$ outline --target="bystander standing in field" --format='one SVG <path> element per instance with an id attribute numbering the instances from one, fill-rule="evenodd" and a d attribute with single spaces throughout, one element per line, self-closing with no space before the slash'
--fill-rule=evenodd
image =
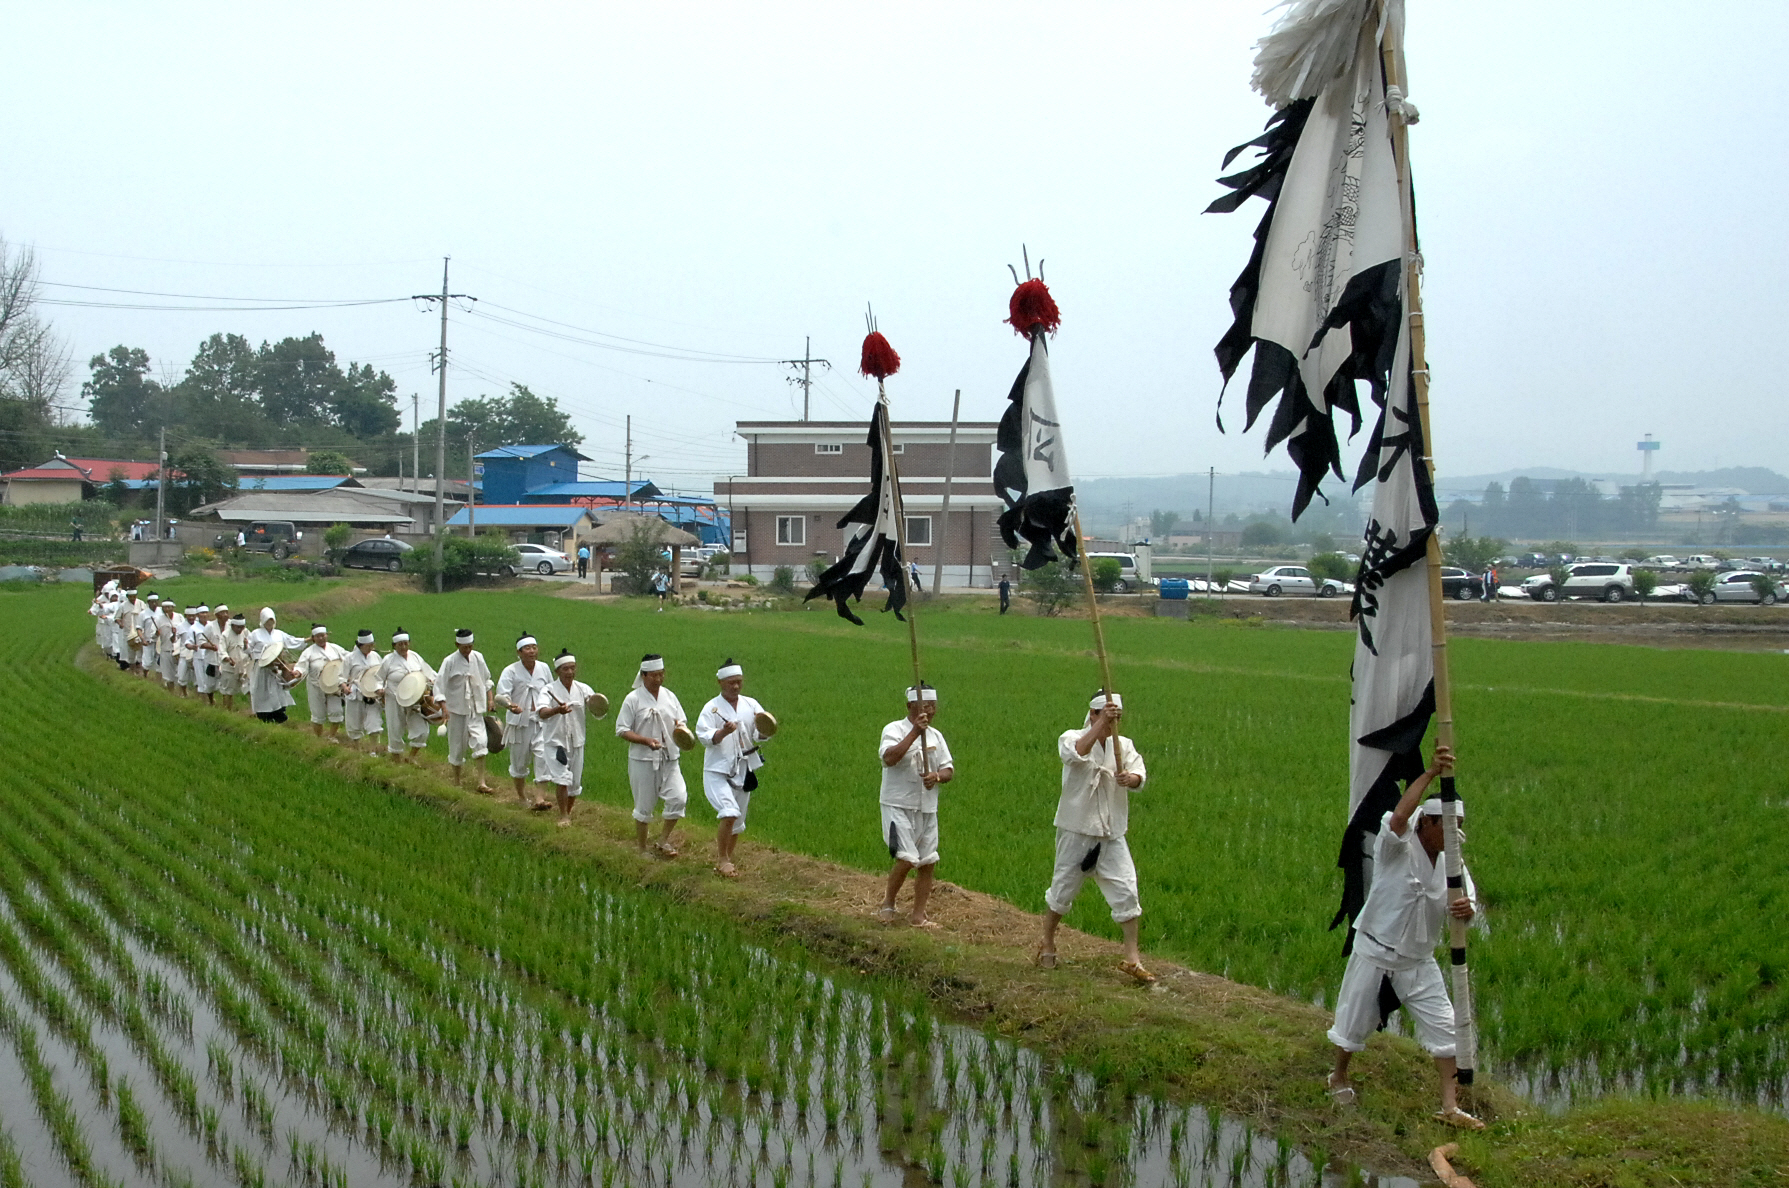
<path id="1" fill-rule="evenodd" d="M 226 712 L 234 712 L 237 695 L 248 693 L 250 662 L 247 651 L 248 641 L 245 614 L 237 613 L 227 620 L 221 643 L 219 691 L 224 694 Z M 229 609 L 227 604 L 220 604 L 219 611 L 220 618 Z"/>
<path id="2" fill-rule="evenodd" d="M 1335 1066 L 1326 1083 L 1337 1104 L 1353 1104 L 1356 1095 L 1347 1075 L 1353 1052 L 1362 1051 L 1371 1032 L 1383 1026 L 1390 1010 L 1401 1004 L 1414 1022 L 1418 1041 L 1434 1058 L 1440 1082 L 1440 1121 L 1462 1129 L 1483 1130 L 1485 1124 L 1456 1106 L 1455 1015 L 1434 955 L 1446 915 L 1469 920 L 1475 912 L 1469 878 L 1464 894 L 1449 901 L 1445 865 L 1438 860 L 1444 848 L 1441 800 L 1422 798 L 1433 780 L 1455 760 L 1449 747 L 1436 747 L 1434 760 L 1425 772 L 1411 782 L 1395 807 L 1384 815 L 1374 847 L 1373 883 L 1355 921 L 1349 958 L 1337 996 L 1334 1024 L 1326 1035 L 1335 1048 Z"/>
<path id="3" fill-rule="evenodd" d="M 758 701 L 743 694 L 744 676 L 742 666 L 729 657 L 715 673 L 720 693 L 706 704 L 698 716 L 696 735 L 705 748 L 702 776 L 705 796 L 718 815 L 716 871 L 726 877 L 736 877 L 737 867 L 733 860 L 739 834 L 745 830 L 750 798 L 758 783 L 755 772 L 764 764 L 759 744 L 759 722 L 767 717 Z"/>
<path id="4" fill-rule="evenodd" d="M 470 756 L 477 765 L 478 781 L 475 791 L 484 794 L 495 793 L 486 777 L 488 737 L 482 715 L 495 710 L 491 677 L 485 657 L 474 648 L 475 637 L 472 630 L 463 627 L 455 632 L 455 651 L 447 656 L 438 670 L 437 687 L 446 712 L 448 735 L 448 761 L 456 787 L 462 786 L 465 761 Z"/>
<path id="5" fill-rule="evenodd" d="M 426 746 L 429 734 L 429 724 L 419 704 L 406 707 L 397 700 L 397 684 L 411 673 L 422 673 L 431 684 L 436 676 L 435 671 L 410 648 L 410 635 L 400 627 L 392 636 L 393 649 L 379 665 L 379 682 L 383 689 L 387 751 L 394 762 L 413 762 Z"/>
<path id="6" fill-rule="evenodd" d="M 587 570 L 590 557 L 590 551 L 587 544 L 580 544 L 576 552 L 578 578 L 583 579 L 587 577 Z"/>
<path id="7" fill-rule="evenodd" d="M 220 672 L 220 650 L 221 634 L 218 624 L 213 620 L 210 605 L 202 605 L 197 608 L 197 616 L 193 630 L 196 649 L 194 664 L 195 688 L 209 704 L 215 704 L 215 693 Z"/>
<path id="8" fill-rule="evenodd" d="M 1011 584 L 1009 578 L 1003 574 L 998 585 L 999 599 L 999 613 L 1004 614 L 1008 612 L 1010 605 Z"/>
<path id="9" fill-rule="evenodd" d="M 504 741 L 508 754 L 508 770 L 521 803 L 537 811 L 547 810 L 553 804 L 537 793 L 532 799 L 525 788 L 531 761 L 535 782 L 548 783 L 542 747 L 543 724 L 536 712 L 544 688 L 554 675 L 540 662 L 538 641 L 525 631 L 515 644 L 518 659 L 505 667 L 498 679 L 495 700 L 506 709 Z M 581 549 L 581 562 L 587 550 Z"/>
<path id="10" fill-rule="evenodd" d="M 247 649 L 250 658 L 249 687 L 251 710 L 263 721 L 282 723 L 286 722 L 286 707 L 296 704 L 282 678 L 282 670 L 276 663 L 261 664 L 261 655 L 269 644 L 278 643 L 281 651 L 304 648 L 307 642 L 292 636 L 279 629 L 275 612 L 268 606 L 260 611 L 258 628 L 248 634 Z"/>
<path id="11" fill-rule="evenodd" d="M 557 823 L 560 827 L 569 827 L 572 810 L 582 791 L 582 774 L 587 736 L 587 704 L 597 696 L 591 686 L 576 680 L 577 664 L 575 656 L 563 649 L 554 662 L 556 679 L 544 685 L 538 716 L 544 723 L 543 749 L 547 774 L 555 786 L 560 816 Z"/>
<path id="12" fill-rule="evenodd" d="M 345 694 L 344 721 L 349 745 L 357 751 L 361 751 L 363 738 L 376 748 L 377 736 L 383 729 L 378 696 L 367 696 L 361 687 L 361 680 L 368 668 L 376 670 L 383 660 L 375 649 L 375 637 L 371 629 L 358 630 L 355 648 L 348 653 L 343 668 Z"/>
<path id="13" fill-rule="evenodd" d="M 662 801 L 663 827 L 657 851 L 665 857 L 675 857 L 678 852 L 671 837 L 677 821 L 684 817 L 688 792 L 680 769 L 680 755 L 675 736 L 679 730 L 688 731 L 686 716 L 676 695 L 663 687 L 665 662 L 659 654 L 644 655 L 632 687 L 617 713 L 616 735 L 629 743 L 628 769 L 638 846 L 644 853 L 655 808 Z"/>
<path id="14" fill-rule="evenodd" d="M 317 737 L 324 737 L 326 725 L 331 741 L 338 741 L 345 715 L 344 695 L 340 674 L 332 687 L 325 684 L 323 671 L 332 661 L 340 666 L 339 672 L 345 673 L 347 657 L 346 651 L 329 640 L 327 626 L 314 623 L 311 633 L 311 642 L 300 654 L 296 662 L 306 679 L 307 704 L 313 732 Z"/>
<path id="15" fill-rule="evenodd" d="M 1060 920 L 1069 912 L 1086 877 L 1092 874 L 1122 931 L 1125 956 L 1118 968 L 1143 985 L 1157 980 L 1141 963 L 1138 937 L 1141 912 L 1137 875 L 1127 840 L 1129 794 L 1145 785 L 1146 766 L 1129 738 L 1117 734 L 1123 711 L 1120 695 L 1102 691 L 1091 700 L 1084 726 L 1060 734 L 1057 747 L 1063 767 L 1056 827 L 1056 858 L 1052 882 L 1046 892 L 1042 935 L 1035 951 L 1035 962 L 1048 969 L 1056 965 L 1055 936 Z"/>
<path id="16" fill-rule="evenodd" d="M 898 917 L 896 898 L 909 872 L 917 869 L 910 923 L 921 928 L 937 927 L 926 912 L 939 856 L 938 786 L 954 778 L 953 758 L 943 735 L 931 725 L 937 711 L 937 690 L 923 683 L 906 689 L 906 716 L 884 726 L 879 740 L 881 828 L 893 865 L 888 875 L 884 902 L 878 913 L 882 922 L 893 923 Z"/>

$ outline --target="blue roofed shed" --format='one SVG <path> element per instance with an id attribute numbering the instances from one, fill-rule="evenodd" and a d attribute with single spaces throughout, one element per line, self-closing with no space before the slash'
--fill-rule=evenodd
<path id="1" fill-rule="evenodd" d="M 479 505 L 474 509 L 460 507 L 448 521 L 448 529 L 465 530 L 475 525 L 478 531 L 499 530 L 515 541 L 529 540 L 561 549 L 596 526 L 590 508 L 552 504 Z"/>
<path id="2" fill-rule="evenodd" d="M 578 462 L 590 460 L 569 445 L 506 445 L 478 454 L 475 459 L 482 465 L 482 496 L 494 505 L 519 504 L 532 490 L 578 480 Z"/>

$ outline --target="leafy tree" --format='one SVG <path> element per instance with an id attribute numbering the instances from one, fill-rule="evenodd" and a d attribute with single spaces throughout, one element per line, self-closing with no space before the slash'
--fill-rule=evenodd
<path id="1" fill-rule="evenodd" d="M 632 523 L 629 538 L 616 549 L 615 560 L 616 572 L 627 576 L 629 593 L 636 595 L 650 594 L 653 575 L 665 565 L 661 555 L 665 524 L 655 517 L 644 517 Z"/>
<path id="2" fill-rule="evenodd" d="M 774 568 L 770 588 L 781 595 L 793 595 L 795 591 L 795 571 L 793 567 L 788 565 L 781 565 Z M 649 584 L 646 589 L 632 591 L 636 593 L 646 593 L 650 588 Z"/>
<path id="3" fill-rule="evenodd" d="M 558 407 L 555 399 L 536 396 L 524 385 L 512 382 L 509 395 L 499 397 L 480 397 L 459 401 L 448 411 L 447 446 L 450 473 L 458 473 L 456 459 L 464 459 L 468 440 L 484 449 L 507 444 L 553 444 L 580 445 L 585 439 L 573 426 L 570 417 Z M 422 425 L 420 433 L 423 443 L 431 443 L 436 439 L 438 420 L 432 419 Z"/>
<path id="4" fill-rule="evenodd" d="M 1715 571 L 1708 569 L 1695 569 L 1687 577 L 1686 582 L 1699 603 L 1705 597 L 1712 595 L 1718 579 Z"/>
<path id="5" fill-rule="evenodd" d="M 221 462 L 214 451 L 206 445 L 193 444 L 171 459 L 169 485 L 174 510 L 183 511 L 220 499 L 238 487 L 238 476 L 235 470 Z"/>
<path id="6" fill-rule="evenodd" d="M 1117 558 L 1098 558 L 1092 565 L 1093 584 L 1096 591 L 1103 593 L 1110 593 L 1116 589 L 1121 579 L 1122 565 Z"/>
<path id="7" fill-rule="evenodd" d="M 288 337 L 274 344 L 263 343 L 257 355 L 262 408 L 270 421 L 281 425 L 323 421 L 328 418 L 345 379 L 332 352 L 324 344 L 322 334 L 314 332 L 303 338 Z"/>
<path id="8" fill-rule="evenodd" d="M 133 492 L 126 485 L 126 475 L 122 468 L 114 467 L 108 476 L 108 480 L 99 497 L 115 508 L 125 507 Z"/>
<path id="9" fill-rule="evenodd" d="M 334 523 L 322 533 L 324 545 L 331 560 L 337 560 L 352 539 L 353 529 L 349 523 Z"/>
<path id="10" fill-rule="evenodd" d="M 1240 544 L 1245 547 L 1270 547 L 1285 543 L 1286 538 L 1284 532 L 1274 523 L 1267 521 L 1255 521 L 1245 526 L 1240 537 Z"/>
<path id="11" fill-rule="evenodd" d="M 351 363 L 331 405 L 331 418 L 335 424 L 357 438 L 366 439 L 394 432 L 402 420 L 396 406 L 395 382 L 391 376 L 368 365 Z"/>
<path id="12" fill-rule="evenodd" d="M 1763 602 L 1767 599 L 1775 602 L 1776 580 L 1767 574 L 1757 573 L 1750 580 L 1750 584 L 1759 601 Z"/>
<path id="13" fill-rule="evenodd" d="M 1020 595 L 1034 602 L 1041 614 L 1053 618 L 1077 595 L 1079 584 L 1066 565 L 1059 563 L 1048 563 L 1035 570 L 1019 570 Z"/>
<path id="14" fill-rule="evenodd" d="M 1479 574 L 1507 550 L 1508 541 L 1483 535 L 1476 538 L 1461 536 L 1445 540 L 1443 552 L 1446 562 Z"/>
<path id="15" fill-rule="evenodd" d="M 306 474 L 331 476 L 352 474 L 353 466 L 352 460 L 343 452 L 332 450 L 318 450 L 311 453 L 307 459 Z"/>
<path id="16" fill-rule="evenodd" d="M 1354 570 L 1343 554 L 1331 550 L 1315 554 L 1306 562 L 1306 567 L 1314 578 L 1320 583 L 1327 580 L 1347 581 Z"/>
<path id="17" fill-rule="evenodd" d="M 260 445 L 266 441 L 266 418 L 260 402 L 261 367 L 257 352 L 247 339 L 237 334 L 213 334 L 203 342 L 175 389 L 186 417 L 223 441 Z"/>
<path id="18" fill-rule="evenodd" d="M 1654 593 L 1659 583 L 1659 575 L 1651 569 L 1641 568 L 1633 571 L 1633 582 L 1636 595 L 1642 604 Z"/>
<path id="19" fill-rule="evenodd" d="M 1175 525 L 1180 522 L 1181 518 L 1177 512 L 1166 510 L 1151 510 L 1150 515 L 1152 538 L 1158 538 L 1165 539 L 1170 536 Z"/>
<path id="20" fill-rule="evenodd" d="M 520 554 L 498 530 L 487 530 L 470 539 L 442 529 L 443 557 L 441 571 L 443 590 L 457 588 L 470 582 L 476 577 L 503 574 L 520 563 Z M 435 578 L 435 558 L 433 544 L 425 544 L 404 555 L 404 570 L 419 576 L 424 590 L 433 590 Z"/>
<path id="21" fill-rule="evenodd" d="M 148 377 L 151 361 L 145 350 L 120 345 L 90 359 L 91 378 L 83 385 L 82 395 L 88 401 L 90 418 L 107 436 L 132 438 L 150 435 L 157 421 L 157 414 L 167 409 L 166 392 L 158 382 Z"/>

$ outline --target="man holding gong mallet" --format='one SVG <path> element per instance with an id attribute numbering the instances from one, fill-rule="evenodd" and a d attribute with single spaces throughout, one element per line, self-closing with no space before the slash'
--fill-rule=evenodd
<path id="1" fill-rule="evenodd" d="M 888 877 L 885 898 L 877 916 L 886 924 L 898 920 L 896 898 L 910 871 L 917 870 L 910 924 L 921 929 L 938 927 L 925 913 L 939 856 L 938 786 L 954 778 L 953 759 L 942 734 L 931 725 L 938 705 L 937 690 L 923 683 L 906 689 L 907 716 L 883 727 L 879 752 L 882 765 L 880 800 L 883 833 L 893 864 Z"/>
<path id="2" fill-rule="evenodd" d="M 1124 957 L 1118 969 L 1143 986 L 1158 980 L 1141 964 L 1138 937 L 1141 912 L 1136 871 L 1127 843 L 1129 793 L 1145 785 L 1145 765 L 1129 738 L 1117 734 L 1123 711 L 1121 696 L 1101 690 L 1091 701 L 1083 727 L 1066 731 L 1057 740 L 1063 767 L 1060 798 L 1056 817 L 1056 859 L 1052 881 L 1046 892 L 1042 935 L 1033 954 L 1035 963 L 1046 970 L 1056 967 L 1055 933 L 1089 874 L 1099 886 L 1123 935 Z"/>

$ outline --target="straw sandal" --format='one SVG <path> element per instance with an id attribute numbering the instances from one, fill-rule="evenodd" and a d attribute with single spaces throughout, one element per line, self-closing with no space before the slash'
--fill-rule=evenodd
<path id="1" fill-rule="evenodd" d="M 1123 961 L 1118 964 L 1119 971 L 1125 974 L 1141 985 L 1153 985 L 1159 980 L 1138 962 Z"/>
<path id="2" fill-rule="evenodd" d="M 536 800 L 529 806 L 531 811 L 538 812 L 543 812 L 551 810 L 555 807 L 552 803 L 544 800 Z"/>
<path id="3" fill-rule="evenodd" d="M 1339 1107 L 1354 1106 L 1358 1100 L 1355 1088 L 1351 1085 L 1345 1084 L 1337 1087 L 1333 1079 L 1333 1074 L 1329 1074 L 1324 1081 L 1325 1091 L 1333 1103 Z"/>
<path id="4" fill-rule="evenodd" d="M 891 925 L 898 922 L 899 914 L 897 908 L 884 906 L 878 909 L 876 917 L 880 923 Z"/>
<path id="5" fill-rule="evenodd" d="M 484 795 L 495 795 L 496 788 L 481 785 L 473 790 L 477 793 Z"/>
<path id="6" fill-rule="evenodd" d="M 666 859 L 673 859 L 679 856 L 679 851 L 675 846 L 667 842 L 661 841 L 654 844 L 655 851 Z"/>
<path id="7" fill-rule="evenodd" d="M 937 922 L 928 918 L 920 921 L 910 921 L 911 927 L 918 929 L 936 930 L 942 926 Z"/>
<path id="8" fill-rule="evenodd" d="M 1058 968 L 1058 955 L 1053 951 L 1046 952 L 1042 943 L 1039 943 L 1034 951 L 1033 964 L 1042 969 L 1051 970 Z"/>
<path id="9" fill-rule="evenodd" d="M 730 879 L 737 879 L 739 876 L 738 868 L 732 864 L 717 864 L 714 868 L 717 874 Z"/>
<path id="10" fill-rule="evenodd" d="M 1435 1120 L 1457 1129 L 1476 1131 L 1486 1130 L 1486 1123 L 1456 1106 L 1450 1109 L 1435 1112 L 1432 1116 Z"/>

